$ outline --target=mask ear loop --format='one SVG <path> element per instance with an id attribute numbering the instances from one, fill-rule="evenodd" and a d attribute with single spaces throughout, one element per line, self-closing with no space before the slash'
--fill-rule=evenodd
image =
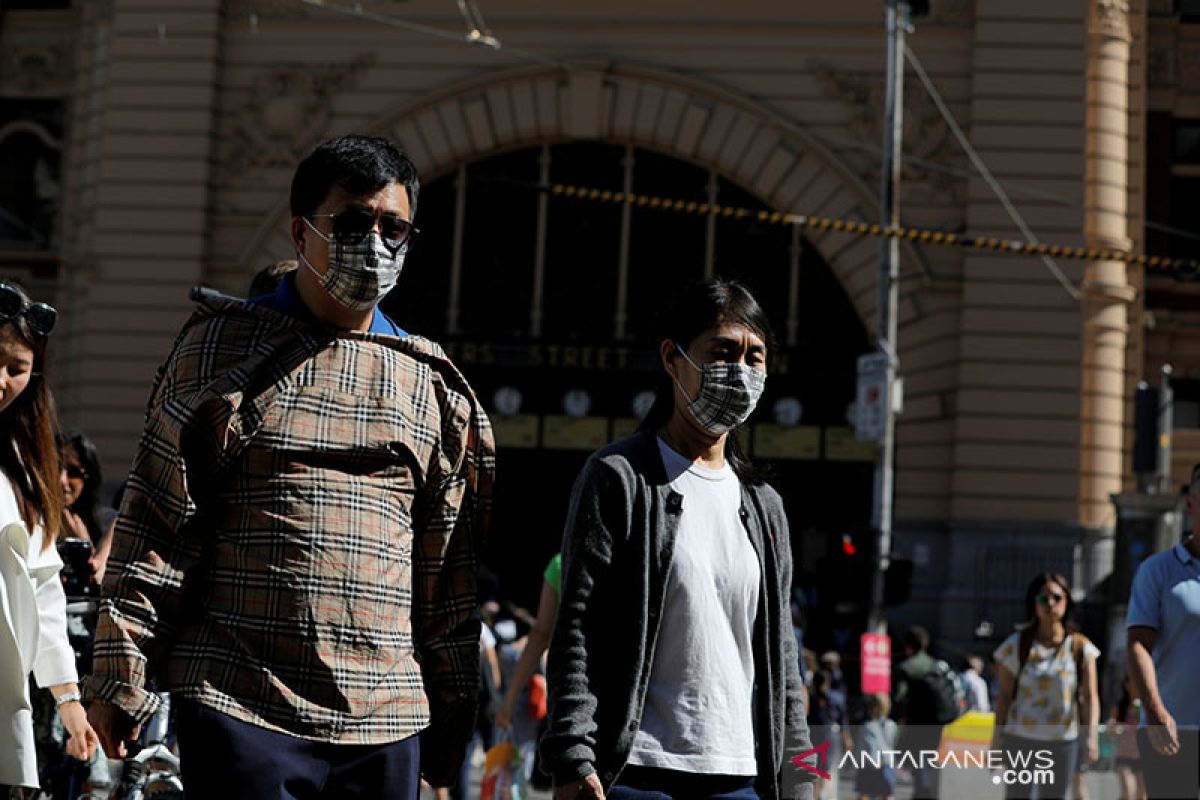
<path id="1" fill-rule="evenodd" d="M 299 259 L 318 279 L 323 281 L 325 277 L 322 273 L 318 272 L 312 264 L 308 260 L 301 250 L 297 247 L 297 255 Z M 332 238 L 326 236 L 309 221 L 307 217 L 302 217 L 303 222 L 312 230 L 314 234 L 320 238 L 328 244 L 332 246 Z"/>
<path id="2" fill-rule="evenodd" d="M 701 380 L 700 394 L 695 398 L 690 398 L 678 380 L 673 374 L 671 377 L 672 381 L 689 406 L 698 401 L 703 389 L 704 373 L 702 369 L 689 357 L 684 349 L 676 342 L 672 341 L 677 353 L 680 355 L 699 373 Z"/>

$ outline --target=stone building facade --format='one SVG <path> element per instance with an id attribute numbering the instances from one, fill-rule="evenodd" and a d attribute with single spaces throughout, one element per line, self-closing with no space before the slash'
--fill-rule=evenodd
<path id="1" fill-rule="evenodd" d="M 700 202 L 711 198 L 771 210 L 877 221 L 884 56 L 881 1 L 848 0 L 837 4 L 660 0 L 556 3 L 539 0 L 478 0 L 477 40 L 451 0 L 378 0 L 359 4 L 289 0 L 78 0 L 6 3 L 0 22 L 0 152 L 22 143 L 3 164 L 22 174 L 21 214 L 43 213 L 40 238 L 21 229 L 0 238 L 0 269 L 58 303 L 64 322 L 54 338 L 54 382 L 64 417 L 96 440 L 114 482 L 133 458 L 149 383 L 189 310 L 188 288 L 200 283 L 240 296 L 254 271 L 289 254 L 286 195 L 294 164 L 316 141 L 360 130 L 391 135 L 414 156 L 430 199 L 416 223 L 425 230 L 407 268 L 409 310 L 480 375 L 485 402 L 501 404 L 499 388 L 517 388 L 530 404 L 541 389 L 506 383 L 583 381 L 580 362 L 547 366 L 546 353 L 590 353 L 601 376 L 618 374 L 623 351 L 644 366 L 643 310 L 654 306 L 640 254 L 659 252 L 644 231 L 676 224 L 615 206 L 600 239 L 613 247 L 594 285 L 555 247 L 561 204 L 527 188 L 558 170 L 604 189 L 643 188 Z M 944 640 L 969 648 L 1013 622 L 1027 575 L 1050 565 L 1093 587 L 1107 574 L 1114 518 L 1108 495 L 1129 485 L 1130 388 L 1169 360 L 1185 380 L 1200 379 L 1194 286 L 1113 263 L 1057 262 L 1065 281 L 1036 259 L 908 244 L 902 250 L 900 355 L 906 391 L 896 459 L 896 554 L 915 563 L 914 596 L 893 618 L 930 624 Z M 1200 116 L 1192 65 L 1200 31 L 1185 11 L 1164 0 L 934 0 L 930 17 L 918 20 L 908 42 L 981 156 L 1041 241 L 1175 252 L 1178 238 L 1145 226 L 1170 212 L 1155 192 L 1192 168 L 1162 157 L 1175 120 Z M 687 263 L 663 268 L 671 280 L 747 269 L 722 241 L 774 260 L 769 284 L 779 335 L 796 363 L 830 350 L 830 367 L 787 385 L 801 415 L 776 404 L 756 425 L 753 449 L 778 463 L 805 560 L 816 564 L 845 530 L 857 534 L 869 512 L 870 452 L 846 440 L 844 405 L 852 398 L 853 357 L 872 337 L 879 241 L 833 233 L 747 232 L 701 214 L 679 242 Z M 910 71 L 906 81 L 904 223 L 1015 240 L 1021 235 L 996 194 L 974 174 L 935 103 Z M 498 418 L 515 463 L 534 471 L 544 456 L 568 472 L 592 443 L 629 429 L 633 415 L 624 396 L 613 405 L 558 413 L 555 400 Z M 488 330 L 486 298 L 470 299 L 490 258 L 477 244 L 510 203 L 522 209 L 520 291 L 503 297 L 513 319 Z M 1200 453 L 1200 397 L 1194 430 L 1179 431 L 1176 453 L 1179 476 Z M 525 172 L 501 193 L 486 195 L 486 165 Z M 567 318 L 596 304 L 597 331 L 573 331 Z M 838 343 L 821 342 L 813 308 L 829 310 Z M 505 382 L 506 357 L 532 370 Z M 553 550 L 555 533 L 542 528 L 535 550 Z M 503 358 L 483 348 L 509 342 Z M 41 212 L 28 200 L 42 186 Z"/>

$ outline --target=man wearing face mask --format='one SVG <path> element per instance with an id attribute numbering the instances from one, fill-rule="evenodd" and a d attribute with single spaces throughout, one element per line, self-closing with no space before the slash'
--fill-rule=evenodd
<path id="1" fill-rule="evenodd" d="M 787 521 L 780 498 L 740 452 L 734 432 L 753 412 L 765 388 L 770 329 L 764 310 L 746 288 L 736 282 L 712 281 L 684 290 L 667 316 L 661 350 L 662 374 L 657 396 L 638 433 L 592 454 L 575 484 L 564 534 L 560 603 L 549 658 L 550 713 L 540 752 L 555 781 L 555 800 L 794 800 L 811 797 L 813 774 L 790 761 L 811 749 L 789 603 L 793 565 Z"/>
<path id="2" fill-rule="evenodd" d="M 396 284 L 413 235 L 418 181 L 411 161 L 386 139 L 346 135 L 320 145 L 298 167 L 293 181 L 291 234 L 300 265 L 271 293 L 245 302 L 208 298 L 182 331 L 151 392 L 146 426 L 122 505 L 97 635 L 89 714 L 109 754 L 125 755 L 125 744 L 160 704 L 147 679 L 174 698 L 186 794 L 203 798 L 417 798 L 420 777 L 439 787 L 453 783 L 474 723 L 478 659 L 475 578 L 494 469 L 494 446 L 488 421 L 468 385 L 435 343 L 406 333 L 376 306 Z"/>

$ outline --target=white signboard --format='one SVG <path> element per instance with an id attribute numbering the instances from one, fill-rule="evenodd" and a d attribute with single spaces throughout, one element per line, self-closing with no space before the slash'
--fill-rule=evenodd
<path id="1" fill-rule="evenodd" d="M 880 353 L 869 353 L 859 357 L 857 364 L 857 390 L 855 406 L 855 436 L 858 441 L 878 441 L 883 438 L 886 418 L 886 377 L 888 362 L 887 355 Z"/>

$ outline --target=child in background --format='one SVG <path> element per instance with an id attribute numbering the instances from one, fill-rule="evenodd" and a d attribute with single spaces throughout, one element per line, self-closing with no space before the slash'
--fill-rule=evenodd
<path id="1" fill-rule="evenodd" d="M 898 727 L 896 722 L 888 718 L 891 703 L 887 694 L 868 694 L 864 700 L 868 717 L 859 730 L 857 746 L 860 759 L 866 756 L 879 761 L 879 768 L 869 763 L 863 763 L 857 773 L 856 788 L 859 800 L 871 798 L 884 798 L 890 800 L 894 797 L 896 780 L 894 770 L 881 755 L 882 751 L 897 750 Z"/>

